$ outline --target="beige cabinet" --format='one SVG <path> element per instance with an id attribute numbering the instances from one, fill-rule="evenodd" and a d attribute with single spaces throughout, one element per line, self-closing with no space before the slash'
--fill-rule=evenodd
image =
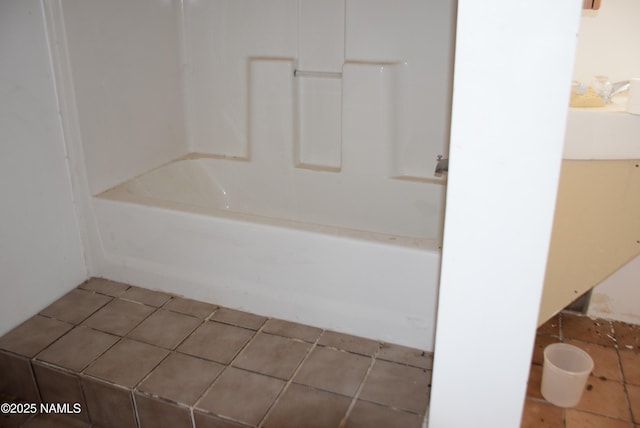
<path id="1" fill-rule="evenodd" d="M 640 160 L 565 160 L 562 164 L 554 222 L 538 324 L 543 323 L 578 297 L 596 285 L 640 253 Z"/>

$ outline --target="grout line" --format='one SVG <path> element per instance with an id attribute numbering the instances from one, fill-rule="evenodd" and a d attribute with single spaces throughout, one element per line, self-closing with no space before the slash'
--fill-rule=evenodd
<path id="1" fill-rule="evenodd" d="M 300 362 L 286 383 L 263 417 L 261 421 L 257 425 L 257 427 L 262 427 L 265 422 L 288 389 L 293 382 L 293 380 L 301 369 L 303 365 L 308 359 L 312 353 L 317 347 L 320 339 L 326 330 L 322 330 L 309 349 L 304 357 Z M 263 326 L 266 325 L 266 321 Z"/>
<path id="2" fill-rule="evenodd" d="M 204 321 L 213 321 L 212 318 L 222 307 L 216 304 L 215 303 L 216 308 L 212 310 L 210 314 L 206 317 L 205 317 Z"/>
<path id="3" fill-rule="evenodd" d="M 192 406 L 189 406 L 193 414 L 201 401 L 219 381 L 229 368 L 236 368 L 231 365 L 240 356 L 262 331 L 268 320 L 267 318 L 263 323 L 258 330 L 251 330 L 255 332 L 253 335 L 228 363 L 222 363 L 214 361 L 216 363 L 224 366 L 224 368 L 212 382 L 206 387 L 202 393 L 196 400 Z M 211 320 L 211 317 L 222 307 L 219 307 L 211 313 L 203 323 L 211 321 L 216 322 Z M 215 417 L 221 417 L 234 422 L 240 422 L 244 424 L 242 421 L 236 421 L 230 418 L 218 415 Z M 233 326 L 246 329 L 247 328 L 234 325 Z"/>
<path id="4" fill-rule="evenodd" d="M 189 414 L 191 425 L 191 427 L 196 427 L 195 414 L 195 412 L 193 406 L 189 406 Z"/>
<path id="5" fill-rule="evenodd" d="M 130 396 L 132 400 L 134 414 L 136 425 L 136 427 L 141 427 L 141 425 L 140 418 L 138 412 L 138 406 L 136 398 L 136 395 L 133 390 L 130 390 Z"/>
<path id="6" fill-rule="evenodd" d="M 174 353 L 174 351 L 170 350 L 169 349 L 169 353 L 158 362 L 140 381 L 135 384 L 130 388 L 132 392 L 138 392 L 138 389 L 142 384 L 144 382 L 153 374 L 158 367 Z M 167 349 L 165 348 L 160 348 L 163 349 Z M 143 343 L 145 342 L 141 342 L 139 343 Z M 132 340 L 134 339 L 129 339 Z M 156 345 L 151 345 L 154 346 Z"/>
<path id="7" fill-rule="evenodd" d="M 622 364 L 622 360 L 620 354 L 620 348 L 616 345 L 616 353 L 618 361 L 618 365 L 621 376 L 623 388 L 624 388 L 625 396 L 630 417 L 631 421 L 631 427 L 634 423 L 634 416 L 630 398 L 628 384 L 624 373 L 624 369 Z"/>
<path id="8" fill-rule="evenodd" d="M 228 363 L 228 367 L 236 367 L 232 365 L 234 364 L 234 363 L 246 350 L 256 339 L 261 332 L 262 334 L 262 329 L 263 330 L 266 323 L 266 319 L 261 326 L 256 330 L 252 330 L 255 332 L 252 336 L 245 344 L 235 355 Z M 246 327 L 242 327 L 240 328 L 245 328 L 246 330 Z M 239 326 L 235 325 L 237 326 L 235 327 L 241 327 Z M 248 329 L 251 330 L 253 329 Z"/>
<path id="9" fill-rule="evenodd" d="M 366 382 L 372 370 L 378 355 L 381 349 L 381 343 L 378 343 L 378 348 L 374 354 L 369 357 L 371 357 L 371 361 L 367 370 L 358 388 L 355 393 L 349 406 L 346 412 L 339 425 L 339 428 L 345 428 L 347 420 L 356 404 L 360 394 L 363 389 Z"/>
<path id="10" fill-rule="evenodd" d="M 209 315 L 202 320 L 203 321 L 194 331 L 196 330 L 207 322 L 217 322 L 228 325 L 253 331 L 254 332 L 252 336 L 228 363 L 221 363 L 213 360 L 214 363 L 224 366 L 223 370 L 218 375 L 203 391 L 196 400 L 193 405 L 186 405 L 190 411 L 192 424 L 195 426 L 195 411 L 200 402 L 204 397 L 219 381 L 223 375 L 230 367 L 235 368 L 233 364 L 257 338 L 258 334 L 262 333 L 267 323 L 270 318 L 265 318 L 265 320 L 260 327 L 256 330 L 226 322 L 213 320 L 212 317 L 221 309 L 225 308 L 216 304 L 216 307 Z M 223 415 L 213 414 L 218 418 L 247 425 L 242 421 L 238 421 Z M 205 360 L 206 361 L 212 361 L 200 357 L 192 356 L 192 357 Z M 183 340 L 183 342 L 189 338 L 193 332 Z M 178 352 L 177 348 L 172 353 Z M 256 373 L 261 375 L 268 376 L 261 373 Z M 204 411 L 205 414 L 210 412 Z"/>
<path id="11" fill-rule="evenodd" d="M 613 421 L 629 423 L 633 428 L 635 426 L 632 416 L 630 420 L 626 420 L 611 416 L 593 411 L 592 410 L 580 409 L 574 407 L 572 408 L 562 409 L 564 413 L 567 410 L 573 410 L 574 412 L 586 414 L 596 416 Z M 537 401 L 549 404 L 550 403 L 544 400 L 538 399 Z"/>

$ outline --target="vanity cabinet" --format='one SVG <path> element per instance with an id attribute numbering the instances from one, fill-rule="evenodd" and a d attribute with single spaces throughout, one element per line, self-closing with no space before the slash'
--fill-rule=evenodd
<path id="1" fill-rule="evenodd" d="M 626 159 L 622 160 L 564 160 L 562 164 L 553 229 L 548 258 L 546 276 L 539 316 L 539 325 L 544 322 L 635 257 L 640 253 L 640 160 Z"/>

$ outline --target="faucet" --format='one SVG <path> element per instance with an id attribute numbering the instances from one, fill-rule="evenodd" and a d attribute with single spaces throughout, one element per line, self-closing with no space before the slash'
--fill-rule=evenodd
<path id="1" fill-rule="evenodd" d="M 596 76 L 596 78 L 592 83 L 592 87 L 605 103 L 609 104 L 614 96 L 619 94 L 628 90 L 630 86 L 630 80 L 621 81 L 613 83 L 609 81 L 607 76 Z M 580 95 L 584 94 L 587 88 L 587 84 L 576 81 L 572 81 L 572 91 Z"/>
<path id="2" fill-rule="evenodd" d="M 621 81 L 613 83 L 610 95 L 608 96 L 609 100 L 608 102 L 610 102 L 611 98 L 616 95 L 625 91 L 629 90 L 630 84 L 630 80 L 625 80 L 627 81 Z"/>
<path id="3" fill-rule="evenodd" d="M 448 158 L 443 158 L 443 156 L 438 154 L 437 159 L 437 164 L 435 169 L 434 176 L 439 177 L 441 177 L 443 173 L 449 172 L 448 171 Z"/>

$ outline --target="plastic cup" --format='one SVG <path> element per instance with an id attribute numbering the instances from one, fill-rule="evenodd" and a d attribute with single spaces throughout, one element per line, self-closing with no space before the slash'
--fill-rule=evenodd
<path id="1" fill-rule="evenodd" d="M 578 404 L 582 396 L 588 378 L 594 366 L 592 358 L 585 351 L 575 346 L 562 343 L 550 344 L 545 348 L 541 390 L 543 397 L 550 403 L 563 408 L 572 407 Z"/>

